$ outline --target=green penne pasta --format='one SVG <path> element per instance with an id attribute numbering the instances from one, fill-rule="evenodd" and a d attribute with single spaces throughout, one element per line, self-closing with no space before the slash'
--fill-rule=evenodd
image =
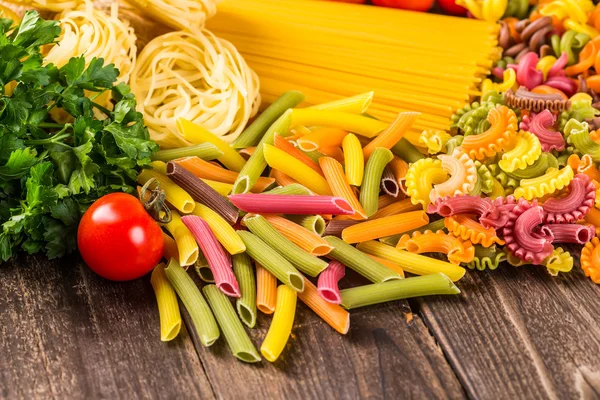
<path id="1" fill-rule="evenodd" d="M 425 157 L 420 151 L 405 138 L 401 138 L 399 142 L 391 148 L 392 153 L 397 156 L 409 163 L 413 163 Z"/>
<path id="2" fill-rule="evenodd" d="M 166 276 L 185 306 L 191 318 L 195 329 L 200 341 L 203 346 L 210 346 L 219 338 L 220 334 L 218 326 L 210 308 L 196 285 L 191 278 L 175 259 L 171 259 L 165 271 Z"/>
<path id="3" fill-rule="evenodd" d="M 201 280 L 207 283 L 214 283 L 215 281 L 214 276 L 203 253 L 199 252 L 197 261 L 194 264 L 194 268 L 197 274 Z"/>
<path id="4" fill-rule="evenodd" d="M 326 223 L 323 217 L 320 215 L 305 216 L 301 215 L 286 215 L 285 217 L 290 220 L 300 225 L 318 235 L 321 236 L 324 234 L 326 227 Z"/>
<path id="5" fill-rule="evenodd" d="M 314 195 L 311 191 L 302 185 L 297 183 L 295 183 L 290 185 L 277 187 L 268 191 L 262 193 L 265 194 L 282 195 Z"/>
<path id="6" fill-rule="evenodd" d="M 365 167 L 364 176 L 360 193 L 360 203 L 369 217 L 376 213 L 378 209 L 378 203 L 380 184 L 383 171 L 386 165 L 393 159 L 393 155 L 391 151 L 385 148 L 376 148 L 372 153 L 367 162 Z"/>
<path id="7" fill-rule="evenodd" d="M 276 100 L 249 125 L 232 144 L 232 148 L 241 149 L 257 145 L 268 130 L 281 115 L 287 110 L 295 107 L 304 101 L 304 94 L 298 91 L 289 91 L 284 93 Z"/>
<path id="8" fill-rule="evenodd" d="M 327 267 L 328 263 L 308 253 L 285 237 L 266 220 L 262 215 L 255 215 L 244 217 L 245 223 L 249 230 L 274 249 L 295 266 L 300 271 L 311 276 L 315 277 Z"/>
<path id="9" fill-rule="evenodd" d="M 290 127 L 292 110 L 290 109 L 282 114 L 269 128 L 260 141 L 255 150 L 242 169 L 233 185 L 232 194 L 236 194 L 247 193 L 254 185 L 266 167 L 267 163 L 264 156 L 264 144 L 274 145 L 274 134 L 287 135 Z"/>
<path id="10" fill-rule="evenodd" d="M 214 144 L 206 142 L 208 143 L 204 143 L 181 148 L 160 150 L 153 155 L 152 160 L 165 162 L 180 158 L 195 156 L 205 160 L 213 160 L 222 156 L 223 152 L 217 148 Z"/>
<path id="11" fill-rule="evenodd" d="M 280 254 L 257 236 L 250 232 L 246 231 L 237 231 L 244 242 L 246 246 L 246 250 L 247 254 L 282 282 L 294 290 L 300 292 L 304 291 L 304 279 L 301 273 L 287 260 Z"/>
<path id="12" fill-rule="evenodd" d="M 524 169 L 518 169 L 510 173 L 507 173 L 507 175 L 518 180 L 535 178 L 544 174 L 548 168 L 559 168 L 559 164 L 557 158 L 550 153 L 544 152 L 540 156 L 532 165 Z"/>
<path id="13" fill-rule="evenodd" d="M 327 236 L 323 238 L 335 248 L 327 255 L 339 261 L 347 267 L 352 269 L 371 281 L 375 283 L 379 283 L 399 279 L 403 279 L 401 275 L 369 257 L 354 247 L 348 244 L 338 237 L 332 236 Z"/>
<path id="14" fill-rule="evenodd" d="M 261 361 L 261 357 L 248 336 L 229 299 L 216 285 L 208 285 L 203 288 L 203 292 L 207 299 L 221 329 L 226 341 L 234 356 L 242 361 L 250 363 Z"/>
<path id="15" fill-rule="evenodd" d="M 256 285 L 255 274 L 252 266 L 250 257 L 247 254 L 243 253 L 241 254 L 237 254 L 232 257 L 233 270 L 240 288 L 241 296 L 236 301 L 236 306 L 237 312 L 242 321 L 250 328 L 254 327 L 256 323 L 257 310 L 256 301 Z"/>
<path id="16" fill-rule="evenodd" d="M 422 296 L 448 294 L 459 294 L 460 290 L 448 277 L 441 273 L 409 278 L 381 283 L 372 284 L 341 290 L 341 306 L 349 310 L 360 307 L 403 299 Z"/>
<path id="17" fill-rule="evenodd" d="M 316 150 L 310 151 L 304 151 L 300 149 L 301 151 L 313 161 L 318 163 L 319 158 L 324 157 L 324 154 Z"/>
<path id="18" fill-rule="evenodd" d="M 379 239 L 380 242 L 387 244 L 391 246 L 396 246 L 403 235 L 407 235 L 411 236 L 415 232 L 424 232 L 429 230 L 433 232 L 440 230 L 447 231 L 444 224 L 444 220 L 443 218 L 432 222 L 422 227 L 412 230 L 406 232 L 401 234 L 394 235 Z"/>
<path id="19" fill-rule="evenodd" d="M 425 256 L 404 251 L 377 241 L 370 241 L 361 243 L 357 247 L 358 249 L 368 254 L 386 259 L 400 265 L 404 271 L 418 275 L 428 275 L 438 273 L 442 273 L 447 276 L 453 281 L 457 281 L 463 277 L 466 272 L 464 268 L 455 265 L 448 262 Z"/>

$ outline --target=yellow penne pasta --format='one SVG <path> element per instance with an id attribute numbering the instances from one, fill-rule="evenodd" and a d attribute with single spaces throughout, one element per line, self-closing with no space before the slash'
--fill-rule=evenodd
<path id="1" fill-rule="evenodd" d="M 350 97 L 348 97 L 337 100 L 308 107 L 310 109 L 315 109 L 348 112 L 354 114 L 361 114 L 365 113 L 372 101 L 374 93 L 375 92 L 372 91 Z"/>
<path id="2" fill-rule="evenodd" d="M 154 170 L 143 169 L 138 176 L 138 182 L 142 185 L 146 184 L 150 179 L 154 178 L 155 180 L 151 187 L 153 190 L 158 184 L 165 193 L 167 201 L 184 214 L 190 213 L 194 207 L 194 202 L 191 196 L 166 176 Z"/>
<path id="3" fill-rule="evenodd" d="M 231 192 L 233 185 L 229 183 L 225 183 L 206 179 L 202 179 L 202 181 L 208 185 L 218 193 L 223 196 L 227 196 Z"/>
<path id="4" fill-rule="evenodd" d="M 362 183 L 364 172 L 364 157 L 361 144 L 357 137 L 353 134 L 349 134 L 343 139 L 342 146 L 344 155 L 345 171 L 348 183 L 355 186 L 360 186 Z"/>
<path id="5" fill-rule="evenodd" d="M 367 219 L 367 215 L 365 211 L 347 181 L 342 165 L 334 159 L 329 157 L 321 157 L 319 160 L 319 164 L 323 172 L 331 190 L 334 195 L 345 199 L 355 212 L 350 218 L 360 220 Z"/>
<path id="6" fill-rule="evenodd" d="M 365 116 L 335 111 L 307 109 L 294 109 L 292 115 L 291 128 L 298 125 L 309 126 L 324 126 L 342 129 L 348 131 L 370 138 L 374 137 L 386 128 L 387 124 L 376 119 L 370 118 Z"/>
<path id="7" fill-rule="evenodd" d="M 210 208 L 197 202 L 196 205 L 192 213 L 200 217 L 206 221 L 219 243 L 231 254 L 238 254 L 243 252 L 246 250 L 246 246 L 232 226 L 217 213 Z"/>
<path id="8" fill-rule="evenodd" d="M 178 253 L 178 261 L 181 266 L 188 266 L 194 264 L 198 258 L 199 250 L 197 243 L 194 237 L 187 227 L 183 223 L 180 216 L 176 211 L 172 210 L 172 220 L 164 226 L 171 234 L 177 243 Z"/>
<path id="9" fill-rule="evenodd" d="M 294 320 L 297 300 L 297 295 L 295 291 L 285 285 L 280 285 L 277 289 L 277 301 L 274 316 L 266 336 L 261 346 L 261 353 L 268 361 L 273 362 L 277 359 L 285 347 L 291 332 Z"/>
<path id="10" fill-rule="evenodd" d="M 333 247 L 319 235 L 285 218 L 276 215 L 268 214 L 264 214 L 263 217 L 276 229 L 284 236 L 304 250 L 315 256 L 323 256 L 329 253 Z"/>
<path id="11" fill-rule="evenodd" d="M 161 334 L 161 341 L 169 341 L 174 339 L 178 334 L 180 330 L 182 322 L 176 293 L 169 282 L 164 271 L 164 264 L 161 263 L 155 267 L 151 275 L 150 281 L 156 296 L 159 313 Z"/>
<path id="12" fill-rule="evenodd" d="M 270 167 L 284 173 L 312 191 L 321 195 L 332 195 L 331 191 L 327 182 L 323 177 L 300 161 L 272 145 L 264 144 L 264 156 L 267 163 Z"/>
<path id="13" fill-rule="evenodd" d="M 357 243 L 389 236 L 409 231 L 424 226 L 429 222 L 429 218 L 424 211 L 414 211 L 363 222 L 346 228 L 342 232 L 342 239 L 347 243 Z"/>

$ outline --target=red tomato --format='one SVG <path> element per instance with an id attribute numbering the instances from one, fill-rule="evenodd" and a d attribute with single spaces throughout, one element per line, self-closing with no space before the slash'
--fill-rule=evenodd
<path id="1" fill-rule="evenodd" d="M 78 247 L 83 258 L 89 267 L 99 275 L 110 280 L 123 281 L 139 278 L 149 272 L 160 260 L 163 254 L 164 244 L 161 229 L 152 217 L 148 214 L 139 200 L 134 196 L 123 193 L 113 193 L 104 196 L 93 203 L 83 216 L 78 229 Z"/>
<path id="2" fill-rule="evenodd" d="M 456 4 L 455 0 L 437 0 L 437 3 L 443 11 L 449 14 L 460 16 L 462 16 L 466 15 L 467 9 L 463 7 Z"/>
<path id="3" fill-rule="evenodd" d="M 379 6 L 395 8 L 417 11 L 428 11 L 432 6 L 435 0 L 372 0 L 372 4 Z"/>

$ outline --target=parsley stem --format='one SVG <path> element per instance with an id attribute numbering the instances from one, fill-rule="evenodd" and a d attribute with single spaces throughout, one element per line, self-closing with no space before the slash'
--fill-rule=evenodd
<path id="1" fill-rule="evenodd" d="M 59 133 L 55 135 L 45 139 L 37 139 L 29 140 L 25 141 L 25 144 L 29 146 L 30 145 L 37 145 L 58 144 L 62 144 L 62 140 L 71 137 L 71 134 L 67 133 L 60 133 L 59 131 Z"/>
<path id="2" fill-rule="evenodd" d="M 40 128 L 58 128 L 60 129 L 64 128 L 65 125 L 63 124 L 46 122 L 42 122 L 38 124 L 39 129 Z"/>
<path id="3" fill-rule="evenodd" d="M 95 102 L 92 102 L 92 105 L 101 111 L 108 116 L 110 116 L 112 112 L 103 106 Z"/>

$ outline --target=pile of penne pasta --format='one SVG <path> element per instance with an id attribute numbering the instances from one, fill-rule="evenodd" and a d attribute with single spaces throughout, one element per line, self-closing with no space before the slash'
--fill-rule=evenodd
<path id="1" fill-rule="evenodd" d="M 165 258 L 169 264 L 156 266 L 151 279 L 159 304 L 162 341 L 175 338 L 181 324 L 177 295 L 183 301 L 202 345 L 209 346 L 223 334 L 234 355 L 245 362 L 257 362 L 262 358 L 244 329 L 256 326 L 257 312 L 274 315 L 259 351 L 270 362 L 279 358 L 290 335 L 298 298 L 339 333 L 346 334 L 350 326 L 348 309 L 417 296 L 461 293 L 454 283 L 465 275 L 465 267 L 491 270 L 507 259 L 515 265 L 542 264 L 553 274 L 572 268 L 572 257 L 560 247 L 555 248 L 546 238 L 561 229 L 553 224 L 540 225 L 546 212 L 538 202 L 534 181 L 514 190 L 515 196 L 506 196 L 502 184 L 487 170 L 485 160 L 498 156 L 511 171 L 529 165 L 530 148 L 521 146 L 534 134 L 517 133 L 517 118 L 513 110 L 501 104 L 491 107 L 487 118 L 491 128 L 455 144 L 447 133 L 426 131 L 422 135 L 427 148 L 420 148 L 403 137 L 418 119 L 420 113 L 402 112 L 390 125 L 366 115 L 373 93 L 369 93 L 307 108 L 294 108 L 304 100 L 300 92 L 287 92 L 250 124 L 235 143 L 228 145 L 199 126 L 182 119 L 177 122 L 178 134 L 193 145 L 185 148 L 159 151 L 151 168 L 141 172 L 138 179 L 141 185 L 149 182 L 163 190 L 172 213 L 171 221 L 165 225 Z M 347 267 L 364 277 L 363 285 L 339 288 Z M 582 224 L 565 224 L 576 231 L 575 238 L 590 241 L 595 229 Z M 201 291 L 184 268 L 191 265 L 205 284 Z M 556 194 L 573 180 L 572 169 L 569 178 L 555 178 Z M 541 197 L 553 192 L 543 185 Z M 569 166 L 555 173 L 564 175 Z"/>

